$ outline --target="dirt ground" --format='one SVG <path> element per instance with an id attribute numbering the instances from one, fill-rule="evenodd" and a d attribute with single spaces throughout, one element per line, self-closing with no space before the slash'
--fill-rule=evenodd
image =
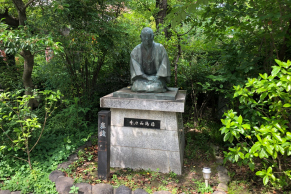
<path id="1" fill-rule="evenodd" d="M 190 138 L 186 139 L 185 155 L 182 175 L 177 175 L 173 172 L 166 174 L 148 170 L 137 170 L 129 169 L 111 168 L 109 180 L 101 180 L 97 178 L 98 160 L 98 145 L 93 145 L 84 149 L 78 153 L 78 160 L 74 162 L 64 171 L 66 175 L 72 177 L 76 183 L 82 182 L 86 182 L 93 185 L 99 183 L 108 183 L 112 185 L 116 188 L 121 185 L 129 186 L 133 190 L 141 188 L 150 193 L 161 190 L 167 190 L 173 193 L 182 193 L 182 192 L 194 194 L 199 193 L 213 193 L 216 189 L 219 183 L 218 176 L 216 168 L 219 164 L 216 159 L 216 156 L 223 157 L 223 149 L 217 146 L 214 146 L 207 142 L 201 146 L 201 142 L 192 141 Z M 273 193 L 285 193 L 280 191 L 275 190 L 271 187 L 266 187 L 262 185 L 262 180 L 245 166 L 240 167 L 234 164 L 227 162 L 224 166 L 229 170 L 228 174 L 231 179 L 229 186 L 228 193 L 231 194 Z M 210 188 L 205 188 L 202 170 L 203 167 L 210 167 L 212 172 L 210 181 L 209 182 Z M 203 136 L 197 138 L 203 139 Z"/>

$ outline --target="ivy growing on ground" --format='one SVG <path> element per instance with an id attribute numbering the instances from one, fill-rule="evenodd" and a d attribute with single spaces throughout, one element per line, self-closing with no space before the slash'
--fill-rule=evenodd
<path id="1" fill-rule="evenodd" d="M 239 108 L 241 115 L 231 110 L 225 113 L 226 118 L 221 120 L 224 126 L 220 129 L 222 134 L 224 134 L 224 141 L 229 141 L 234 146 L 229 148 L 229 152 L 225 152 L 225 163 L 227 159 L 233 163 L 237 162 L 241 165 L 248 165 L 251 170 L 256 171 L 256 175 L 261 177 L 265 186 L 269 181 L 275 186 L 287 187 L 291 182 L 291 168 L 288 164 L 288 158 L 291 154 L 291 135 L 290 131 L 291 127 L 290 119 L 291 95 L 291 62 L 287 60 L 287 63 L 276 60 L 277 66 L 272 66 L 272 71 L 270 75 L 266 74 L 259 74 L 259 78 L 248 79 L 248 82 L 243 87 L 239 86 L 234 86 L 235 91 L 234 98 L 238 98 L 240 103 Z M 259 158 L 261 165 L 255 165 Z"/>

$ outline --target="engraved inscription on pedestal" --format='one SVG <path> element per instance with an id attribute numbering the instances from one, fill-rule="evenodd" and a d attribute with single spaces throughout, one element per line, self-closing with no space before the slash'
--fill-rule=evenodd
<path id="1" fill-rule="evenodd" d="M 160 125 L 161 121 L 159 120 L 140 119 L 134 118 L 124 118 L 124 126 L 127 127 L 145 128 L 156 129 L 160 129 Z"/>

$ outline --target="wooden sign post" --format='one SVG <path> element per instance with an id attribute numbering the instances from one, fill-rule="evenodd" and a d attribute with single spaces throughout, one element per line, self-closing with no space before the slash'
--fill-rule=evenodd
<path id="1" fill-rule="evenodd" d="M 107 110 L 103 110 L 98 113 L 98 178 L 102 180 L 108 179 L 110 174 L 110 134 L 111 116 L 111 112 Z"/>

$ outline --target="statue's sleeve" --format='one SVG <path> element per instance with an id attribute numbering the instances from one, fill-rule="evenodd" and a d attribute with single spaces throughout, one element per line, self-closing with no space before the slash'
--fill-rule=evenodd
<path id="1" fill-rule="evenodd" d="M 170 64 L 169 59 L 167 53 L 165 49 L 162 45 L 160 45 L 161 53 L 161 61 L 157 74 L 157 76 L 164 77 L 166 78 L 167 82 L 170 82 L 171 71 L 170 70 Z"/>
<path id="2" fill-rule="evenodd" d="M 143 72 L 141 68 L 141 64 L 138 62 L 141 60 L 139 60 L 141 56 L 141 52 L 139 52 L 139 49 L 135 48 L 132 52 L 131 54 L 130 65 L 131 81 L 133 81 L 133 79 L 137 76 L 139 76 L 143 74 Z"/>

